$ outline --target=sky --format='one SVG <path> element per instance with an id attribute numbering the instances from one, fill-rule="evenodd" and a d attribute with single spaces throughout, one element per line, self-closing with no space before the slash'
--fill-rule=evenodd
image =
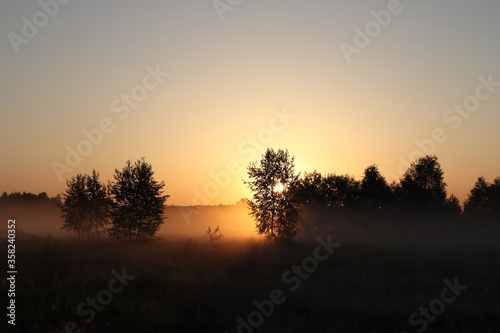
<path id="1" fill-rule="evenodd" d="M 51 197 L 66 190 L 65 181 L 77 174 L 98 170 L 103 181 L 111 180 L 115 169 L 143 157 L 154 166 L 156 180 L 164 181 L 169 204 L 231 204 L 251 194 L 244 184 L 248 162 L 258 160 L 267 147 L 288 149 L 295 158 L 297 171 L 348 174 L 360 179 L 366 167 L 376 163 L 388 181 L 397 180 L 415 158 L 425 154 L 437 154 L 445 174 L 448 190 L 463 201 L 480 175 L 491 181 L 500 175 L 500 111 L 500 45 L 498 41 L 500 4 L 497 0 L 373 1 L 222 0 L 218 1 L 93 1 L 44 0 L 0 3 L 0 85 L 1 191 L 47 192 Z"/>

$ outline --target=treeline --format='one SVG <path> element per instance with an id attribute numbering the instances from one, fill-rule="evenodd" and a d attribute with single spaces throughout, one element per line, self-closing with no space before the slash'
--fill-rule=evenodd
<path id="1" fill-rule="evenodd" d="M 300 175 L 295 172 L 294 156 L 289 154 L 288 150 L 267 148 L 260 161 L 252 162 L 248 167 L 249 181 L 245 181 L 252 193 L 252 199 L 248 201 L 250 212 L 256 222 L 257 231 L 272 240 L 288 242 L 293 240 L 299 229 L 298 225 L 301 207 L 317 208 L 315 211 L 331 213 L 330 217 L 346 215 L 343 211 L 368 221 L 373 219 L 383 222 L 401 221 L 422 223 L 439 221 L 454 222 L 465 216 L 466 220 L 497 221 L 500 216 L 500 177 L 495 179 L 493 183 L 489 183 L 481 176 L 469 194 L 462 208 L 456 196 L 447 194 L 443 171 L 435 155 L 428 155 L 420 158 L 413 162 L 398 181 L 388 184 L 376 165 L 371 165 L 365 169 L 363 177 L 359 181 L 348 175 L 329 174 L 325 176 L 316 171 Z"/>
<path id="2" fill-rule="evenodd" d="M 361 180 L 357 180 L 351 176 L 331 174 L 323 175 L 317 171 L 296 175 L 294 171 L 293 156 L 289 156 L 287 151 L 268 149 L 259 164 L 251 163 L 248 168 L 251 181 L 245 182 L 253 192 L 253 200 L 246 200 L 255 219 L 259 233 L 266 233 L 277 239 L 282 238 L 292 239 L 296 232 L 300 206 L 319 207 L 336 210 L 350 210 L 370 214 L 409 216 L 458 217 L 462 216 L 497 220 L 500 216 L 500 176 L 490 183 L 483 177 L 479 177 L 462 206 L 456 196 L 447 194 L 443 171 L 435 155 L 422 157 L 412 163 L 408 169 L 397 182 L 388 183 L 375 164 L 367 167 Z M 164 182 L 155 181 L 152 166 L 142 158 L 131 164 L 129 160 L 121 170 L 116 169 L 112 181 L 106 184 L 100 181 L 98 172 L 94 170 L 90 175 L 78 174 L 67 181 L 67 190 L 62 194 L 50 199 L 45 192 L 37 194 L 15 192 L 8 195 L 5 191 L 0 197 L 0 201 L 17 200 L 54 202 L 60 207 L 64 221 L 61 229 L 78 233 L 79 237 L 106 234 L 115 239 L 152 239 L 163 223 L 165 203 L 169 195 L 163 195 Z"/>
<path id="3" fill-rule="evenodd" d="M 453 194 L 449 196 L 447 194 L 443 171 L 437 157 L 428 155 L 420 158 L 413 162 L 398 182 L 388 183 L 375 164 L 365 168 L 363 178 L 359 181 L 348 175 L 329 174 L 325 176 L 315 171 L 304 174 L 298 183 L 297 194 L 302 204 L 314 207 L 324 207 L 365 211 L 373 213 L 432 214 L 446 216 L 472 216 L 491 217 L 495 218 L 500 216 L 500 176 L 491 183 L 486 181 L 483 176 L 479 178 L 462 206 L 459 201 Z"/>
<path id="4" fill-rule="evenodd" d="M 38 194 L 36 194 L 28 192 L 13 192 L 9 194 L 8 193 L 4 191 L 0 197 L 0 202 L 3 201 L 31 201 L 29 202 L 38 201 L 47 201 L 60 202 L 61 198 L 61 195 L 59 194 L 55 197 L 49 197 L 46 192 L 42 192 Z"/>

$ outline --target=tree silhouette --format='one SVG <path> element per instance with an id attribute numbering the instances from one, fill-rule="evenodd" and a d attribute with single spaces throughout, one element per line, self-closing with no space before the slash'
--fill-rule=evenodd
<path id="1" fill-rule="evenodd" d="M 324 177 L 322 186 L 324 193 L 327 207 L 354 209 L 358 207 L 360 191 L 360 184 L 352 176 L 346 175 L 340 175 L 330 174 Z"/>
<path id="2" fill-rule="evenodd" d="M 377 165 L 371 165 L 365 169 L 363 178 L 360 185 L 361 191 L 361 196 L 363 203 L 362 202 L 363 207 L 371 211 L 387 211 L 391 207 L 393 198 L 393 193 L 385 178 L 380 173 Z"/>
<path id="3" fill-rule="evenodd" d="M 446 205 L 446 184 L 443 177 L 443 172 L 436 156 L 427 155 L 413 162 L 401 179 L 399 188 L 400 202 L 403 209 L 426 211 L 443 211 Z"/>
<path id="4" fill-rule="evenodd" d="M 291 241 L 299 229 L 297 227 L 299 212 L 299 202 L 297 192 L 299 174 L 297 176 L 294 171 L 294 157 L 289 155 L 288 151 L 283 151 L 281 148 L 276 151 L 268 147 L 259 164 L 255 162 L 250 163 L 248 167 L 248 175 L 251 181 L 245 182 L 253 193 L 253 200 L 248 200 L 250 211 L 250 215 L 254 217 L 259 234 L 263 234 L 267 237 L 275 241 Z"/>
<path id="5" fill-rule="evenodd" d="M 169 195 L 162 195 L 162 189 L 165 185 L 164 182 L 157 182 L 153 177 L 154 173 L 150 164 L 146 163 L 144 158 L 137 160 L 133 165 L 129 160 L 121 171 L 115 169 L 114 179 L 115 181 L 110 187 L 110 192 L 113 198 L 113 207 L 111 215 L 112 222 L 112 226 L 109 231 L 111 238 L 128 240 L 137 239 L 152 239 L 160 227 L 163 223 L 164 205 Z"/>
<path id="6" fill-rule="evenodd" d="M 94 169 L 92 175 L 78 174 L 67 181 L 67 188 L 59 205 L 62 211 L 62 216 L 64 220 L 62 228 L 68 231 L 76 231 L 79 238 L 83 236 L 90 237 L 92 233 L 98 235 L 103 232 L 105 227 L 109 221 L 109 216 L 110 200 L 106 191 L 106 186 L 99 181 L 99 175 Z"/>
<path id="7" fill-rule="evenodd" d="M 479 177 L 470 193 L 469 193 L 464 205 L 464 214 L 470 216 L 496 216 L 500 215 L 500 177 L 496 178 L 493 183 L 487 182 L 484 177 Z"/>
<path id="8" fill-rule="evenodd" d="M 315 170 L 311 173 L 306 172 L 303 177 L 299 180 L 298 185 L 298 196 L 301 203 L 306 205 L 313 206 L 327 206 L 326 202 L 324 184 L 324 180 L 321 174 Z"/>
<path id="9" fill-rule="evenodd" d="M 446 201 L 446 213 L 451 216 L 456 217 L 462 214 L 463 213 L 462 208 L 460 204 L 460 202 L 456 196 L 452 194 Z"/>
<path id="10" fill-rule="evenodd" d="M 298 195 L 301 203 L 310 206 L 317 206 L 335 208 L 348 208 L 352 209 L 357 208 L 359 204 L 360 188 L 360 183 L 352 177 L 348 175 L 340 175 L 330 174 L 323 176 L 316 170 L 311 173 L 305 173 L 303 178 L 300 179 L 298 185 Z"/>

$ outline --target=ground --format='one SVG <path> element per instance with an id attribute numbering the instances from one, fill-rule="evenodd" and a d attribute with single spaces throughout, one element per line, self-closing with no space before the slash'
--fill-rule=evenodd
<path id="1" fill-rule="evenodd" d="M 233 241 L 226 239 L 212 244 L 205 239 L 169 238 L 153 243 L 117 243 L 106 240 L 88 241 L 64 240 L 44 237 L 26 237 L 18 240 L 17 249 L 18 270 L 16 291 L 17 323 L 12 332 L 63 332 L 68 322 L 73 322 L 84 332 L 236 332 L 242 320 L 255 324 L 255 329 L 242 323 L 239 332 L 416 332 L 424 326 L 421 315 L 419 325 L 410 326 L 409 317 L 440 297 L 448 279 L 451 284 L 457 278 L 459 284 L 468 287 L 432 321 L 427 320 L 426 332 L 497 332 L 500 327 L 498 278 L 500 273 L 500 250 L 493 248 L 411 247 L 350 242 L 342 243 L 304 279 L 293 273 L 292 266 L 302 264 L 306 258 L 313 256 L 320 243 L 316 242 L 277 246 L 255 239 Z M 107 301 L 90 321 L 92 307 L 86 303 L 88 297 Z M 283 292 L 277 304 L 268 305 L 277 289 Z M 110 288 L 120 292 L 110 293 L 111 301 L 105 297 Z M 3 270 L 0 274 L 5 289 L 6 274 Z M 115 277 L 125 275 L 125 285 Z M 5 268 L 6 258 L 1 257 L 0 264 Z M 77 314 L 79 304 L 85 315 Z M 322 250 L 318 254 L 325 257 L 327 252 Z M 264 309 L 259 311 L 255 301 Z"/>

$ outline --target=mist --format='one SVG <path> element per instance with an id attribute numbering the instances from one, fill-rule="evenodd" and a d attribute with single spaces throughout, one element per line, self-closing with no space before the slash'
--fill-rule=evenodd
<path id="1" fill-rule="evenodd" d="M 338 242 L 347 243 L 368 244 L 380 246 L 455 248 L 459 249 L 478 248 L 500 248 L 496 235 L 500 234 L 500 226 L 493 221 L 473 219 L 463 217 L 454 219 L 424 216 L 403 217 L 368 215 L 354 211 L 316 207 L 303 207 L 300 212 L 296 242 L 301 243 L 314 243 L 318 237 L 330 235 Z M 264 236 L 259 235 L 245 203 L 234 205 L 202 206 L 169 206 L 165 207 L 164 222 L 156 235 L 163 239 L 180 239 L 209 240 L 207 233 L 209 226 L 213 232 L 219 226 L 219 234 L 224 235 L 218 242 L 250 240 L 265 240 Z M 77 234 L 61 230 L 63 222 L 60 209 L 53 201 L 0 201 L 0 216 L 1 220 L 16 219 L 18 237 L 28 237 L 32 236 L 43 237 L 48 236 L 56 238 L 75 238 Z M 1 226 L 0 232 L 6 232 L 6 226 Z M 101 238 L 107 238 L 104 234 Z"/>

